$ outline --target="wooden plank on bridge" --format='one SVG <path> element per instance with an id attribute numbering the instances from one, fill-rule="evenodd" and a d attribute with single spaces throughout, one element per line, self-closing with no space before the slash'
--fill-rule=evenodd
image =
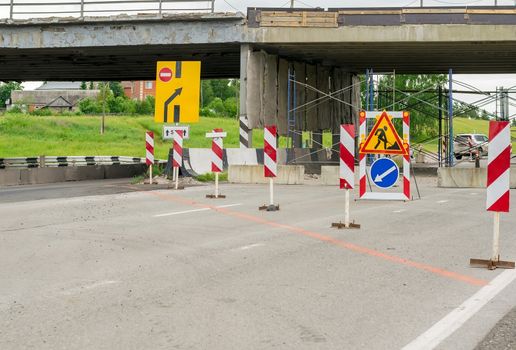
<path id="1" fill-rule="evenodd" d="M 258 21 L 262 27 L 315 27 L 334 28 L 338 27 L 338 12 L 304 11 L 296 11 L 292 12 L 276 11 L 262 11 L 258 17 Z"/>

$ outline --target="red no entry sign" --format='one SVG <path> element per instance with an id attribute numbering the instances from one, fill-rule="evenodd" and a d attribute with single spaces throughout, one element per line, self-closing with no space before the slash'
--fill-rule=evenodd
<path id="1" fill-rule="evenodd" d="M 159 77 L 161 81 L 166 82 L 170 81 L 172 78 L 172 71 L 170 68 L 166 67 L 164 68 L 162 68 L 159 73 Z"/>

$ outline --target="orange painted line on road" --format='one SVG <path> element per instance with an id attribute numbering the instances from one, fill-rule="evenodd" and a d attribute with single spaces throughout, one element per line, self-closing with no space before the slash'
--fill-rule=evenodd
<path id="1" fill-rule="evenodd" d="M 488 284 L 488 281 L 464 275 L 426 264 L 395 256 L 383 253 L 379 251 L 361 246 L 325 235 L 294 226 L 283 224 L 268 220 L 252 215 L 231 210 L 224 208 L 219 208 L 177 196 L 153 192 L 144 192 L 166 200 L 171 200 L 196 207 L 203 208 L 208 208 L 212 210 L 226 215 L 235 217 L 260 224 L 287 230 L 291 232 L 315 239 L 324 242 L 355 252 L 370 256 L 376 257 L 384 260 L 408 266 L 444 277 L 463 282 L 476 286 L 484 286 Z"/>

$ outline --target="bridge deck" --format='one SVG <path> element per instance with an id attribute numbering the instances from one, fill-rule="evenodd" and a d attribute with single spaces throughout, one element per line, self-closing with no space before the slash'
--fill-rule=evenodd
<path id="1" fill-rule="evenodd" d="M 291 59 L 342 67 L 350 71 L 361 72 L 368 68 L 384 71 L 431 73 L 443 72 L 452 67 L 456 73 L 516 73 L 516 7 L 474 8 L 378 9 L 333 9 L 325 10 L 249 8 L 247 15 L 231 13 L 165 15 L 161 17 L 147 15 L 102 17 L 37 19 L 0 22 L 0 80 L 119 80 L 154 79 L 156 60 L 202 60 L 203 78 L 240 77 L 240 45 L 245 44 Z"/>

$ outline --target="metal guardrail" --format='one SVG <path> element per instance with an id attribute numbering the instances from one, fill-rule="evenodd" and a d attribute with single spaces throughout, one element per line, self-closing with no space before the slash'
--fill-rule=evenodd
<path id="1" fill-rule="evenodd" d="M 31 2 L 26 0 L 0 0 L 0 11 L 4 12 L 7 7 L 9 16 L 4 15 L 0 12 L 0 17 L 12 19 L 39 17 L 55 17 L 58 15 L 64 15 L 75 16 L 82 18 L 86 16 L 119 14 L 128 13 L 154 13 L 160 15 L 171 12 L 214 12 L 214 8 L 215 0 L 106 0 L 88 0 L 36 1 Z"/>
<path id="2" fill-rule="evenodd" d="M 145 163 L 145 158 L 121 156 L 43 156 L 38 157 L 27 157 L 5 158 L 0 158 L 0 169 L 13 168 L 26 168 L 49 167 L 85 166 L 106 165 L 140 164 Z"/>

